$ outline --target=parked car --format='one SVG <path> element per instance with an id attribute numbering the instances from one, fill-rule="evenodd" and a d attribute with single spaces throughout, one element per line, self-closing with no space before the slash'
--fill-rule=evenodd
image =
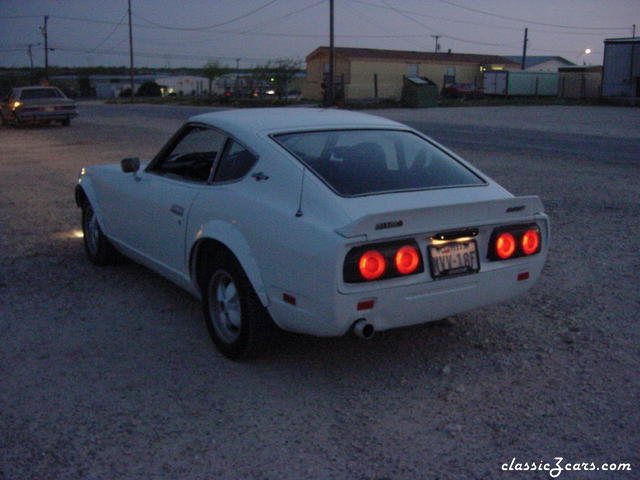
<path id="1" fill-rule="evenodd" d="M 70 126 L 70 120 L 78 115 L 75 102 L 65 96 L 61 90 L 55 87 L 38 87 L 21 87 L 13 88 L 11 92 L 4 100 L 1 106 L 0 116 L 3 124 L 12 123 L 16 125 L 31 123 L 47 123 L 58 120 L 63 126 Z"/>
<path id="2" fill-rule="evenodd" d="M 453 83 L 445 86 L 442 91 L 442 95 L 445 97 L 454 98 L 480 98 L 483 96 L 483 92 L 482 88 L 478 87 L 472 83 Z"/>
<path id="3" fill-rule="evenodd" d="M 109 264 L 121 253 L 149 267 L 201 299 L 206 325 L 215 344 L 231 359 L 254 355 L 266 344 L 274 327 L 321 336 L 340 336 L 352 331 L 365 338 L 379 331 L 428 322 L 513 297 L 528 290 L 540 275 L 549 247 L 549 225 L 540 200 L 534 196 L 515 197 L 469 163 L 416 130 L 388 119 L 353 112 L 300 108 L 227 110 L 191 117 L 150 162 L 127 157 L 119 164 L 86 167 L 81 172 L 74 196 L 81 210 L 85 250 L 93 264 Z"/>

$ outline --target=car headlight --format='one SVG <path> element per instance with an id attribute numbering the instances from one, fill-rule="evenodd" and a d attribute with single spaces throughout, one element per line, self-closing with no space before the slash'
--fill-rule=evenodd
<path id="1" fill-rule="evenodd" d="M 12 110 L 14 110 L 18 108 L 22 105 L 22 102 L 16 101 L 14 101 L 12 105 Z"/>

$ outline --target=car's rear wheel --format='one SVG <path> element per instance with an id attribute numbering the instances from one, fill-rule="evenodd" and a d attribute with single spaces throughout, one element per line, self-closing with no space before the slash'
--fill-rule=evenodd
<path id="1" fill-rule="evenodd" d="M 86 199 L 82 206 L 82 225 L 84 245 L 86 253 L 90 261 L 97 265 L 106 265 L 115 263 L 118 257 L 117 252 L 108 239 L 103 233 L 99 225 L 97 217 L 90 203 Z"/>
<path id="2" fill-rule="evenodd" d="M 237 261 L 230 254 L 225 254 L 220 258 L 209 268 L 204 285 L 202 299 L 204 314 L 208 331 L 213 341 L 221 352 L 229 358 L 235 360 L 255 357 L 265 350 L 273 334 L 274 326 L 265 308 L 261 303 L 246 275 Z"/>

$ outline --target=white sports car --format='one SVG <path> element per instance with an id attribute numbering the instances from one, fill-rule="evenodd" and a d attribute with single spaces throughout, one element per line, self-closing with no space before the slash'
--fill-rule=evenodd
<path id="1" fill-rule="evenodd" d="M 87 167 L 81 171 L 75 194 L 82 216 L 85 249 L 91 262 L 107 265 L 121 253 L 154 270 L 202 300 L 206 324 L 214 342 L 226 356 L 237 359 L 258 354 L 275 327 L 321 336 L 339 336 L 351 331 L 362 337 L 371 337 L 374 332 L 432 321 L 512 297 L 530 288 L 543 268 L 549 245 L 549 224 L 538 196 L 516 197 L 465 161 L 421 133 L 398 123 L 375 116 L 345 111 L 295 108 L 226 111 L 193 116 L 148 163 L 129 157 L 118 164 Z"/>

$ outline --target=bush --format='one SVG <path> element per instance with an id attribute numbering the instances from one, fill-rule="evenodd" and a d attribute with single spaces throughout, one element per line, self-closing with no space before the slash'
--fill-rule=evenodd
<path id="1" fill-rule="evenodd" d="M 142 84 L 138 89 L 136 95 L 144 97 L 161 97 L 161 87 L 155 82 L 151 81 L 147 81 Z"/>

